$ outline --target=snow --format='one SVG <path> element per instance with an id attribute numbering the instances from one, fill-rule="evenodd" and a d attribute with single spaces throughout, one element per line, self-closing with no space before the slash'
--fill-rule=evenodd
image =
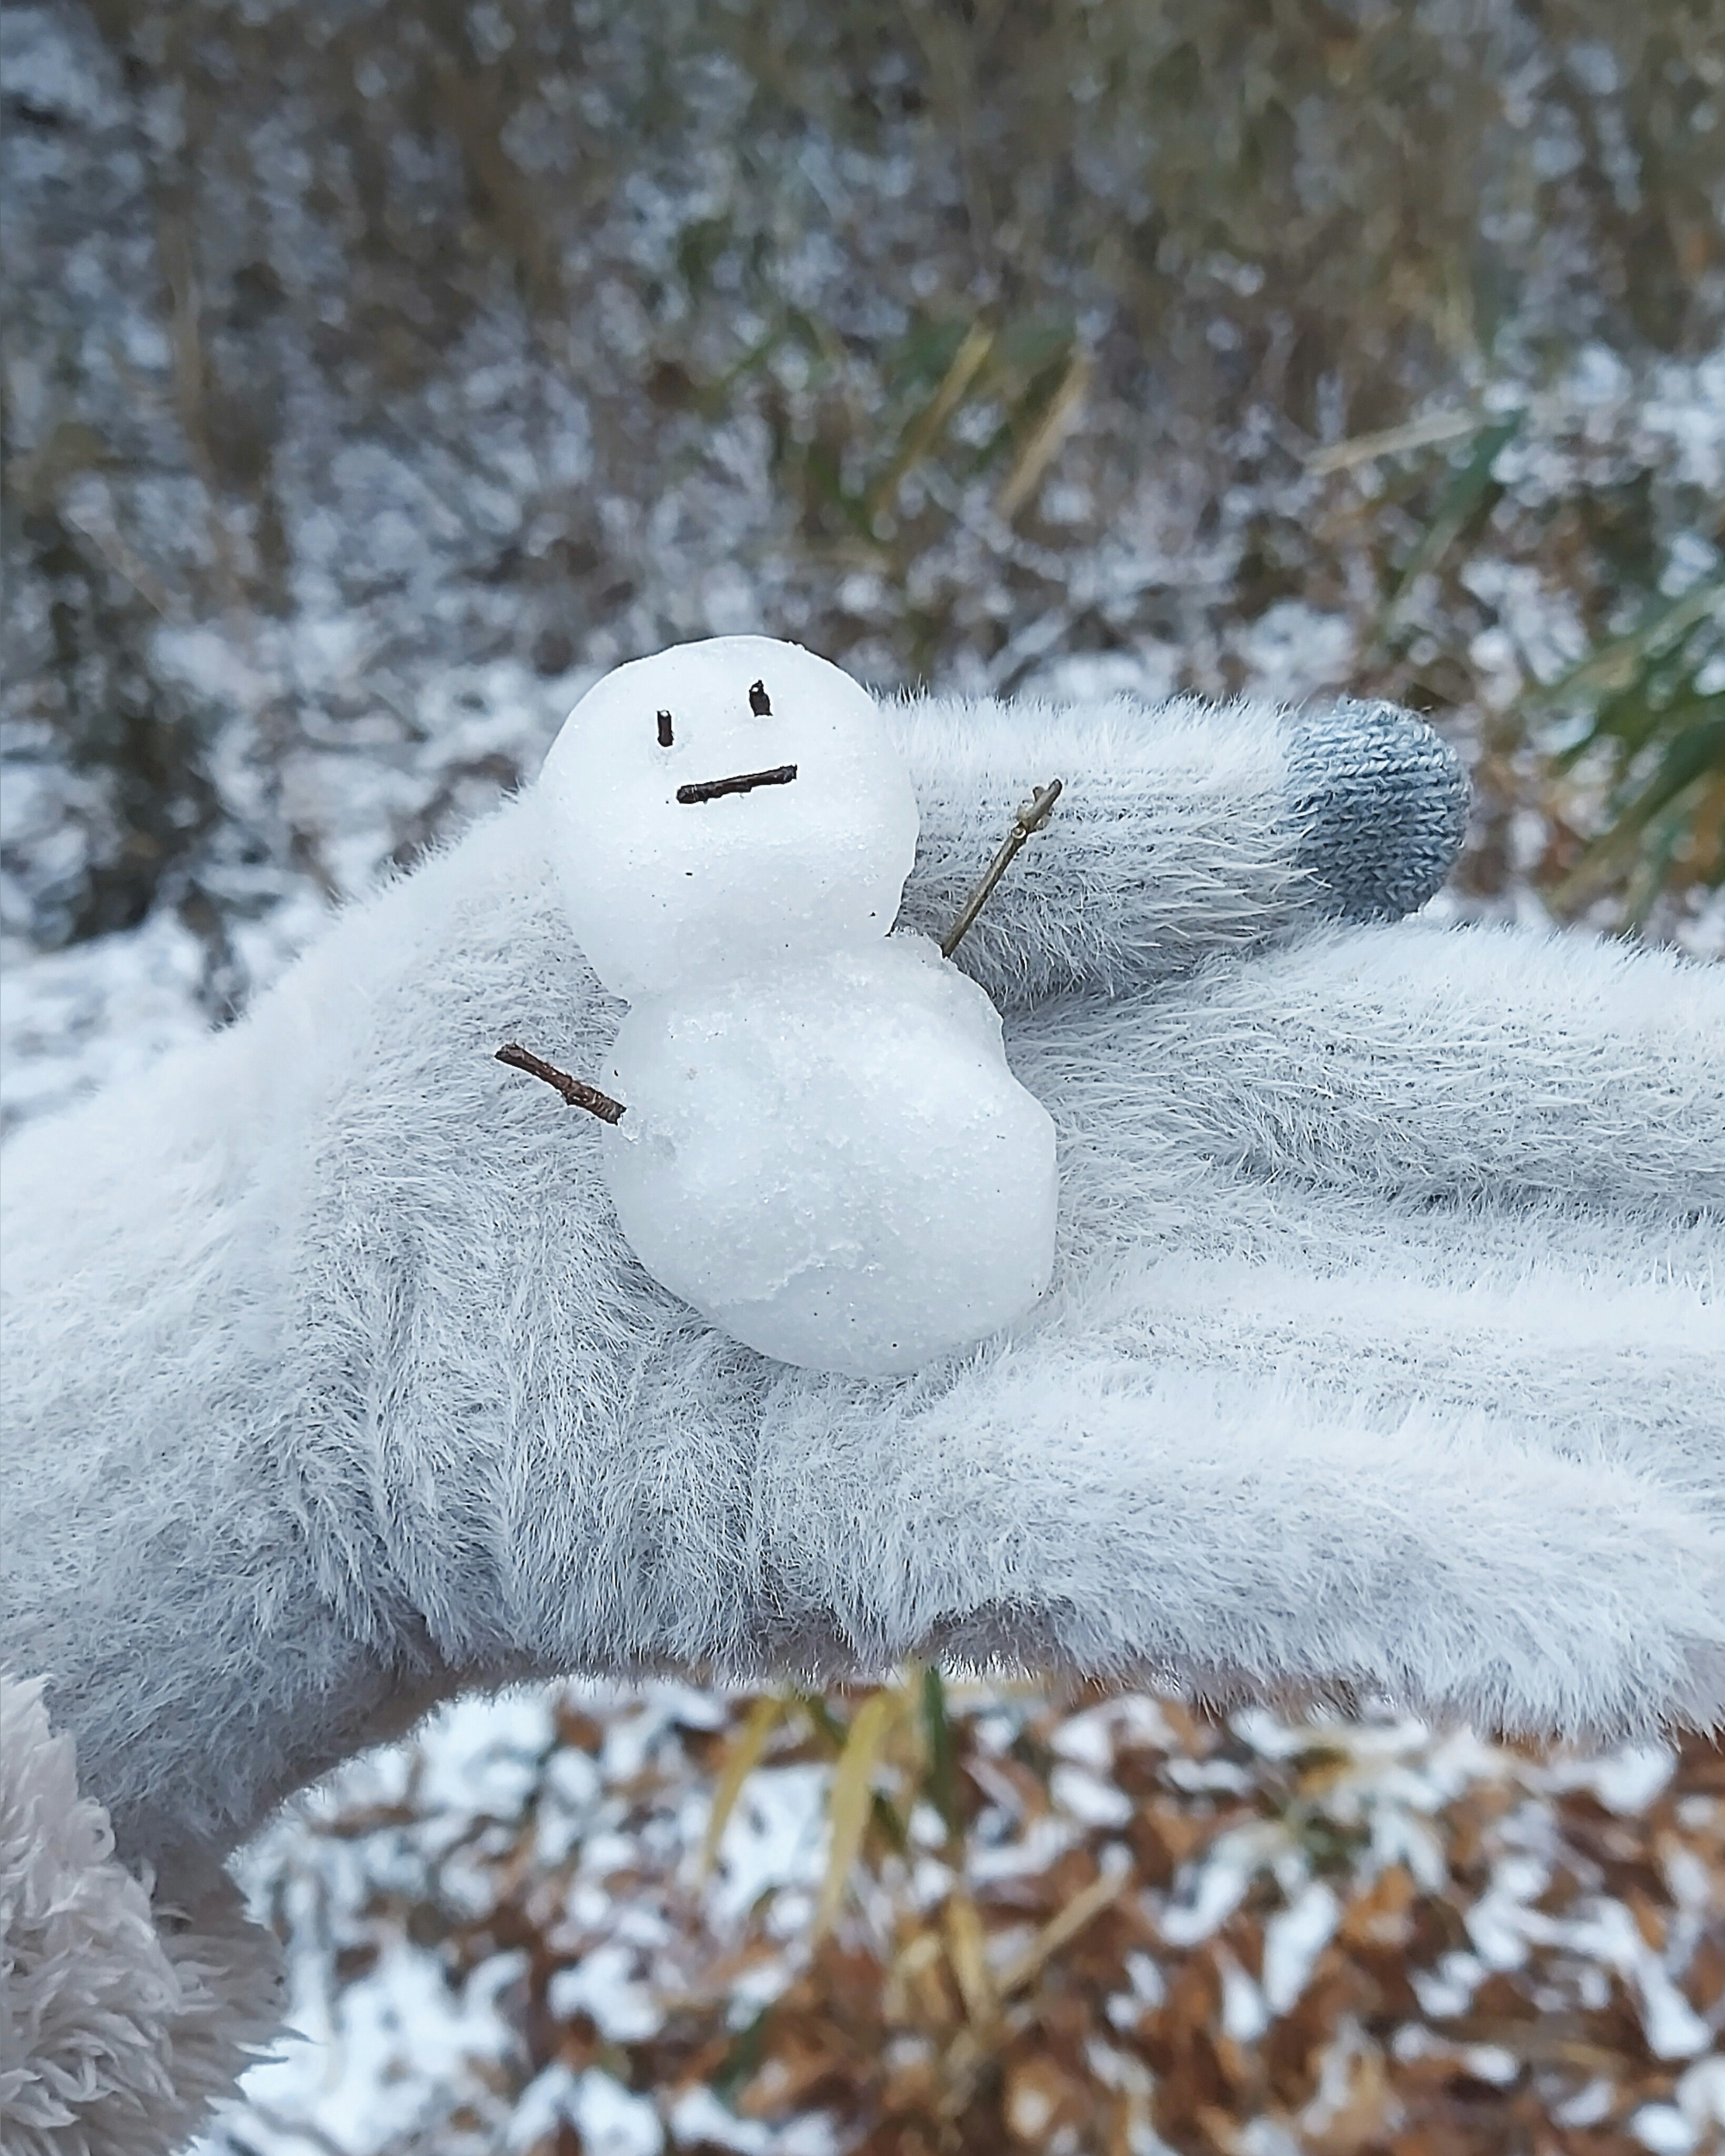
<path id="1" fill-rule="evenodd" d="M 809 2113 L 778 2131 L 758 2122 L 741 2119 L 724 2106 L 711 2090 L 699 2086 L 685 2092 L 670 2110 L 670 2126 L 682 2144 L 702 2147 L 709 2143 L 740 2152 L 740 2156 L 834 2156 L 837 2145 L 829 2124 L 820 2113 Z"/>
<path id="2" fill-rule="evenodd" d="M 678 646 L 615 670 L 578 704 L 548 756 L 537 792 L 572 932 L 605 983 L 630 998 L 602 1086 L 623 1108 L 605 1133 L 605 1168 L 624 1233 L 655 1277 L 741 1340 L 787 1363 L 865 1377 L 896 1373 L 969 1344 L 1020 1317 L 1045 1290 L 1052 1269 L 1056 1188 L 1052 1122 L 1006 1068 L 999 1018 L 984 994 L 920 938 L 888 937 L 916 847 L 917 812 L 907 773 L 869 695 L 839 669 L 793 644 L 738 635 Z"/>
<path id="3" fill-rule="evenodd" d="M 539 785 L 564 901 L 576 938 L 605 983 L 629 999 L 678 990 L 716 972 L 731 974 L 878 942 L 891 928 L 915 854 L 918 815 L 908 776 L 870 696 L 839 668 L 796 646 L 753 635 L 685 644 L 618 669 L 592 688 L 572 713 L 547 757 Z M 704 788 L 753 777 L 758 783 L 716 798 L 683 799 Z"/>
<path id="4" fill-rule="evenodd" d="M 711 1903 L 721 1923 L 734 1923 L 763 1900 L 785 1889 L 812 1889 L 819 1886 L 824 1866 L 826 1835 L 823 1806 L 827 1778 L 821 1768 L 810 1764 L 757 1770 L 749 1779 L 739 1803 L 730 1817 L 717 1853 L 717 1876 L 711 1890 Z"/>
<path id="5" fill-rule="evenodd" d="M 1303 1990 L 1318 1957 L 1332 1936 L 1340 1920 L 1341 1908 L 1333 1889 L 1325 1881 L 1313 1881 L 1307 1885 L 1287 1907 L 1270 1919 L 1265 1928 L 1262 1984 L 1265 2001 L 1271 2015 L 1279 2016 L 1288 2011 Z"/>
<path id="6" fill-rule="evenodd" d="M 1130 1821 L 1135 1810 L 1132 1801 L 1124 1793 L 1099 1775 L 1070 1765 L 1055 1768 L 1050 1777 L 1050 1793 L 1058 1804 L 1076 1820 L 1089 1826 L 1123 1826 Z"/>
<path id="7" fill-rule="evenodd" d="M 1258 1871 L 1286 1849 L 1289 1839 L 1286 1829 L 1277 1823 L 1258 1822 L 1219 1836 L 1199 1866 L 1188 1868 L 1176 1881 L 1175 1892 L 1157 1918 L 1160 1935 L 1173 1947 L 1188 1947 L 1213 1934 L 1243 1902 Z"/>
<path id="8" fill-rule="evenodd" d="M 691 1749 L 737 1722 L 716 1696 L 656 1683 L 632 1693 L 575 1684 L 454 1705 L 405 1748 L 353 1763 L 250 1856 L 249 1877 L 293 1939 L 296 2025 L 309 2036 L 248 2076 L 246 2107 L 206 2154 L 393 2156 L 434 2144 L 452 2156 L 538 2148 L 562 2120 L 617 2156 L 695 2140 L 764 2156 L 830 2156 L 832 2124 L 814 2107 L 767 2124 L 708 2086 L 645 2087 L 638 2065 L 717 1984 L 736 2033 L 811 1968 L 808 1922 L 824 1863 L 832 1761 L 772 1757 L 746 1781 L 709 1878 L 696 1876 L 713 1762 L 696 1768 Z M 1671 2061 L 1655 2100 L 1621 2107 L 1647 2147 L 1709 2148 L 1725 2102 L 1716 2030 L 1681 1997 L 1686 1967 L 1717 1916 L 1717 1881 L 1651 1946 L 1625 1904 L 1584 1868 L 1572 1901 L 1551 1897 L 1553 1804 L 1589 1801 L 1581 1768 L 1617 1791 L 1663 1801 L 1648 1748 L 1627 1748 L 1594 1761 L 1527 1759 L 1471 1735 L 1440 1736 L 1407 1719 L 1284 1721 L 1258 1710 L 1206 1748 L 1245 1765 L 1260 1793 L 1294 1775 L 1310 1794 L 1237 1828 L 1223 1824 L 1162 1893 L 1129 1881 L 1120 1907 L 1140 1909 L 1158 1944 L 1126 1951 L 1107 2020 L 1130 2047 L 1140 2015 L 1160 2008 L 1195 1957 L 1214 1957 L 1224 2032 L 1244 2045 L 1301 2022 L 1326 1947 L 1348 1957 L 1345 1927 L 1410 1825 L 1452 1836 L 1441 1884 L 1459 1913 L 1482 1898 L 1504 1939 L 1545 1958 L 1544 1983 L 1568 1960 L 1576 2005 L 1599 2012 L 1620 1990 L 1654 2056 Z M 1039 1796 L 1026 1780 L 973 1824 L 961 1880 L 981 1906 L 1001 1896 L 988 1951 L 998 1970 L 1034 1938 L 1009 1906 L 1078 1844 L 1089 1843 L 1102 1874 L 1126 1859 L 1106 1824 L 1087 1826 L 1082 1776 L 1132 1787 L 1127 1761 L 1152 1748 L 1165 1791 L 1183 1782 L 1177 1708 L 1131 1697 L 1086 1707 L 1066 1723 L 1026 1693 L 953 1684 L 947 1711 L 1016 1768 L 1032 1732 L 1057 1764 Z M 434 1928 L 416 1942 L 403 1912 L 451 1907 L 451 1895 L 483 1942 L 496 1898 L 521 1896 L 558 1964 L 546 2003 L 559 2028 L 597 2021 L 605 2054 L 522 2060 L 521 1955 L 490 1948 L 464 1973 Z M 856 1938 L 937 1912 L 947 1869 L 889 1858 L 855 1897 Z M 1450 1953 L 1409 1971 L 1426 2012 L 1439 2022 L 1476 2011 L 1492 1972 L 1481 1953 Z M 1500 2080 L 1526 2064 L 1510 2044 L 1449 2048 L 1440 2030 L 1404 2024 L 1393 2040 L 1396 2058 L 1451 2056 L 1476 2080 Z M 1364 2039 L 1343 2015 L 1306 2128 L 1349 2104 Z M 1351 1875 L 1317 1864 L 1301 1821 L 1308 1803 L 1330 1829 L 1373 1830 L 1354 1844 Z M 1584 2082 L 1560 2097 L 1574 2124 L 1613 2110 L 1622 2097 Z M 564 1854 L 521 1876 L 527 1826 L 554 1827 Z M 372 1940 L 385 1949 L 362 1974 L 336 1979 L 333 1962 Z M 1234 1804 L 1219 1775 L 1188 1803 Z"/>
<path id="9" fill-rule="evenodd" d="M 580 2138 L 577 2145 L 593 2156 L 657 2156 L 665 2145 L 664 2129 L 651 2099 L 631 2093 L 609 2076 L 597 2070 L 578 2075 L 560 2062 L 544 2069 L 517 2100 L 506 2146 L 511 2153 L 536 2148 L 565 2120 L 577 2129 Z"/>
<path id="10" fill-rule="evenodd" d="M 790 1363 L 869 1377 L 906 1371 L 993 1332 L 1022 1315 L 1046 1288 L 1052 1267 L 1056 1187 L 1053 1124 L 1006 1068 L 999 1016 L 984 994 L 923 938 L 896 937 L 871 950 L 837 951 L 822 964 L 766 971 L 635 1004 L 623 1022 L 603 1084 L 629 1110 L 606 1137 L 604 1163 L 622 1224 L 642 1262 L 666 1286 L 749 1345 Z"/>
<path id="11" fill-rule="evenodd" d="M 1664 2104 L 1650 2104 L 1641 2107 L 1629 2121 L 1629 2131 L 1656 2156 L 1687 2156 L 1699 2146 L 1697 2135 L 1677 2107 Z"/>

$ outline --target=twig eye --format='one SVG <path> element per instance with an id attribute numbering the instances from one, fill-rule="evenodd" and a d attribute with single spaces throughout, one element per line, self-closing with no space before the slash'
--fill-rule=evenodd
<path id="1" fill-rule="evenodd" d="M 660 710 L 657 713 L 657 744 L 662 748 L 668 748 L 673 746 L 673 731 L 672 715 L 669 710 Z"/>
<path id="2" fill-rule="evenodd" d="M 772 716 L 772 708 L 769 697 L 762 680 L 758 680 L 752 685 L 748 693 L 751 712 L 757 716 Z"/>

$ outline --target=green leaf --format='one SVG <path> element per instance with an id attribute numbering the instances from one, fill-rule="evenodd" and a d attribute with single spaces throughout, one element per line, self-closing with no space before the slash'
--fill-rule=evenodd
<path id="1" fill-rule="evenodd" d="M 1499 454 L 1519 431 L 1525 414 L 1519 409 L 1481 429 L 1465 463 L 1454 473 L 1433 517 L 1404 567 L 1378 624 L 1376 641 L 1385 641 L 1393 634 L 1420 579 L 1438 567 L 1485 501 L 1492 486 L 1491 470 Z"/>
<path id="2" fill-rule="evenodd" d="M 1698 624 L 1707 622 L 1725 608 L 1725 578 L 1697 585 L 1677 598 L 1656 603 L 1631 631 L 1596 649 L 1553 683 L 1532 690 L 1522 700 L 1524 711 L 1549 707 L 1587 693 L 1622 691 L 1645 678 L 1651 665 Z"/>

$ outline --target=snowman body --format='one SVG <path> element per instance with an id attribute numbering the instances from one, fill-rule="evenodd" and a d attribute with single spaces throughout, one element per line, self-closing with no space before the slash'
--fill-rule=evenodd
<path id="1" fill-rule="evenodd" d="M 624 1233 L 650 1273 L 736 1337 L 783 1361 L 862 1377 L 897 1374 L 974 1342 L 1024 1315 L 1046 1288 L 1052 1268 L 1056 1193 L 1054 1133 L 1048 1115 L 1007 1069 L 999 1016 L 985 994 L 922 937 L 890 935 L 916 844 L 916 812 L 907 776 L 868 694 L 838 669 L 795 646 L 739 636 L 682 646 L 617 670 L 578 704 L 551 751 L 540 783 L 554 862 L 574 932 L 602 980 L 629 1000 L 603 1081 L 625 1109 L 604 1137 L 606 1172 Z"/>

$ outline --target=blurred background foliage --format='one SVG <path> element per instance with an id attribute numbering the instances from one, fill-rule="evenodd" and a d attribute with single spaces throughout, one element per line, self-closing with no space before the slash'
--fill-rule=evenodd
<path id="1" fill-rule="evenodd" d="M 1380 692 L 1427 711 L 1471 759 L 1476 809 L 1450 912 L 1568 920 L 1725 949 L 1725 15 L 1719 0 L 13 0 L 3 16 L 4 583 L 0 880 L 9 1121 L 241 1007 L 340 899 L 516 784 L 597 671 L 677 638 L 752 628 L 803 639 L 871 681 L 1034 696 Z M 1384 1725 L 1209 1724 L 1151 1702 L 1073 1713 L 999 1691 L 946 1697 L 922 1675 L 860 1701 L 542 1701 L 507 1803 L 490 1807 L 469 1722 L 355 1774 L 273 1845 L 259 1885 L 299 1946 L 301 2014 L 332 2048 L 260 2092 L 233 2149 L 1082 2149 L 1699 2150 L 1725 2005 L 1718 1759 L 1704 1748 L 1574 1773 Z M 735 1808 L 712 1881 L 692 1884 L 716 1793 Z"/>
<path id="2" fill-rule="evenodd" d="M 1524 875 L 1563 912 L 1679 933 L 1722 880 L 1719 601 L 1725 54 L 1719 0 L 847 0 L 300 3 L 73 0 L 10 10 L 6 360 L 7 753 L 18 802 L 4 836 L 4 926 L 36 949 L 128 930 L 165 907 L 197 940 L 207 1009 L 233 1009 L 254 972 L 243 924 L 357 881 L 529 765 L 583 673 L 677 636 L 747 623 L 802 637 L 880 684 L 1301 694 L 1343 685 L 1411 701 L 1476 754 L 1479 829 L 1461 887 L 1487 900 Z M 425 711 L 460 672 L 497 723 L 456 730 Z M 1681 660 L 1649 628 L 1674 598 L 1687 611 Z"/>

